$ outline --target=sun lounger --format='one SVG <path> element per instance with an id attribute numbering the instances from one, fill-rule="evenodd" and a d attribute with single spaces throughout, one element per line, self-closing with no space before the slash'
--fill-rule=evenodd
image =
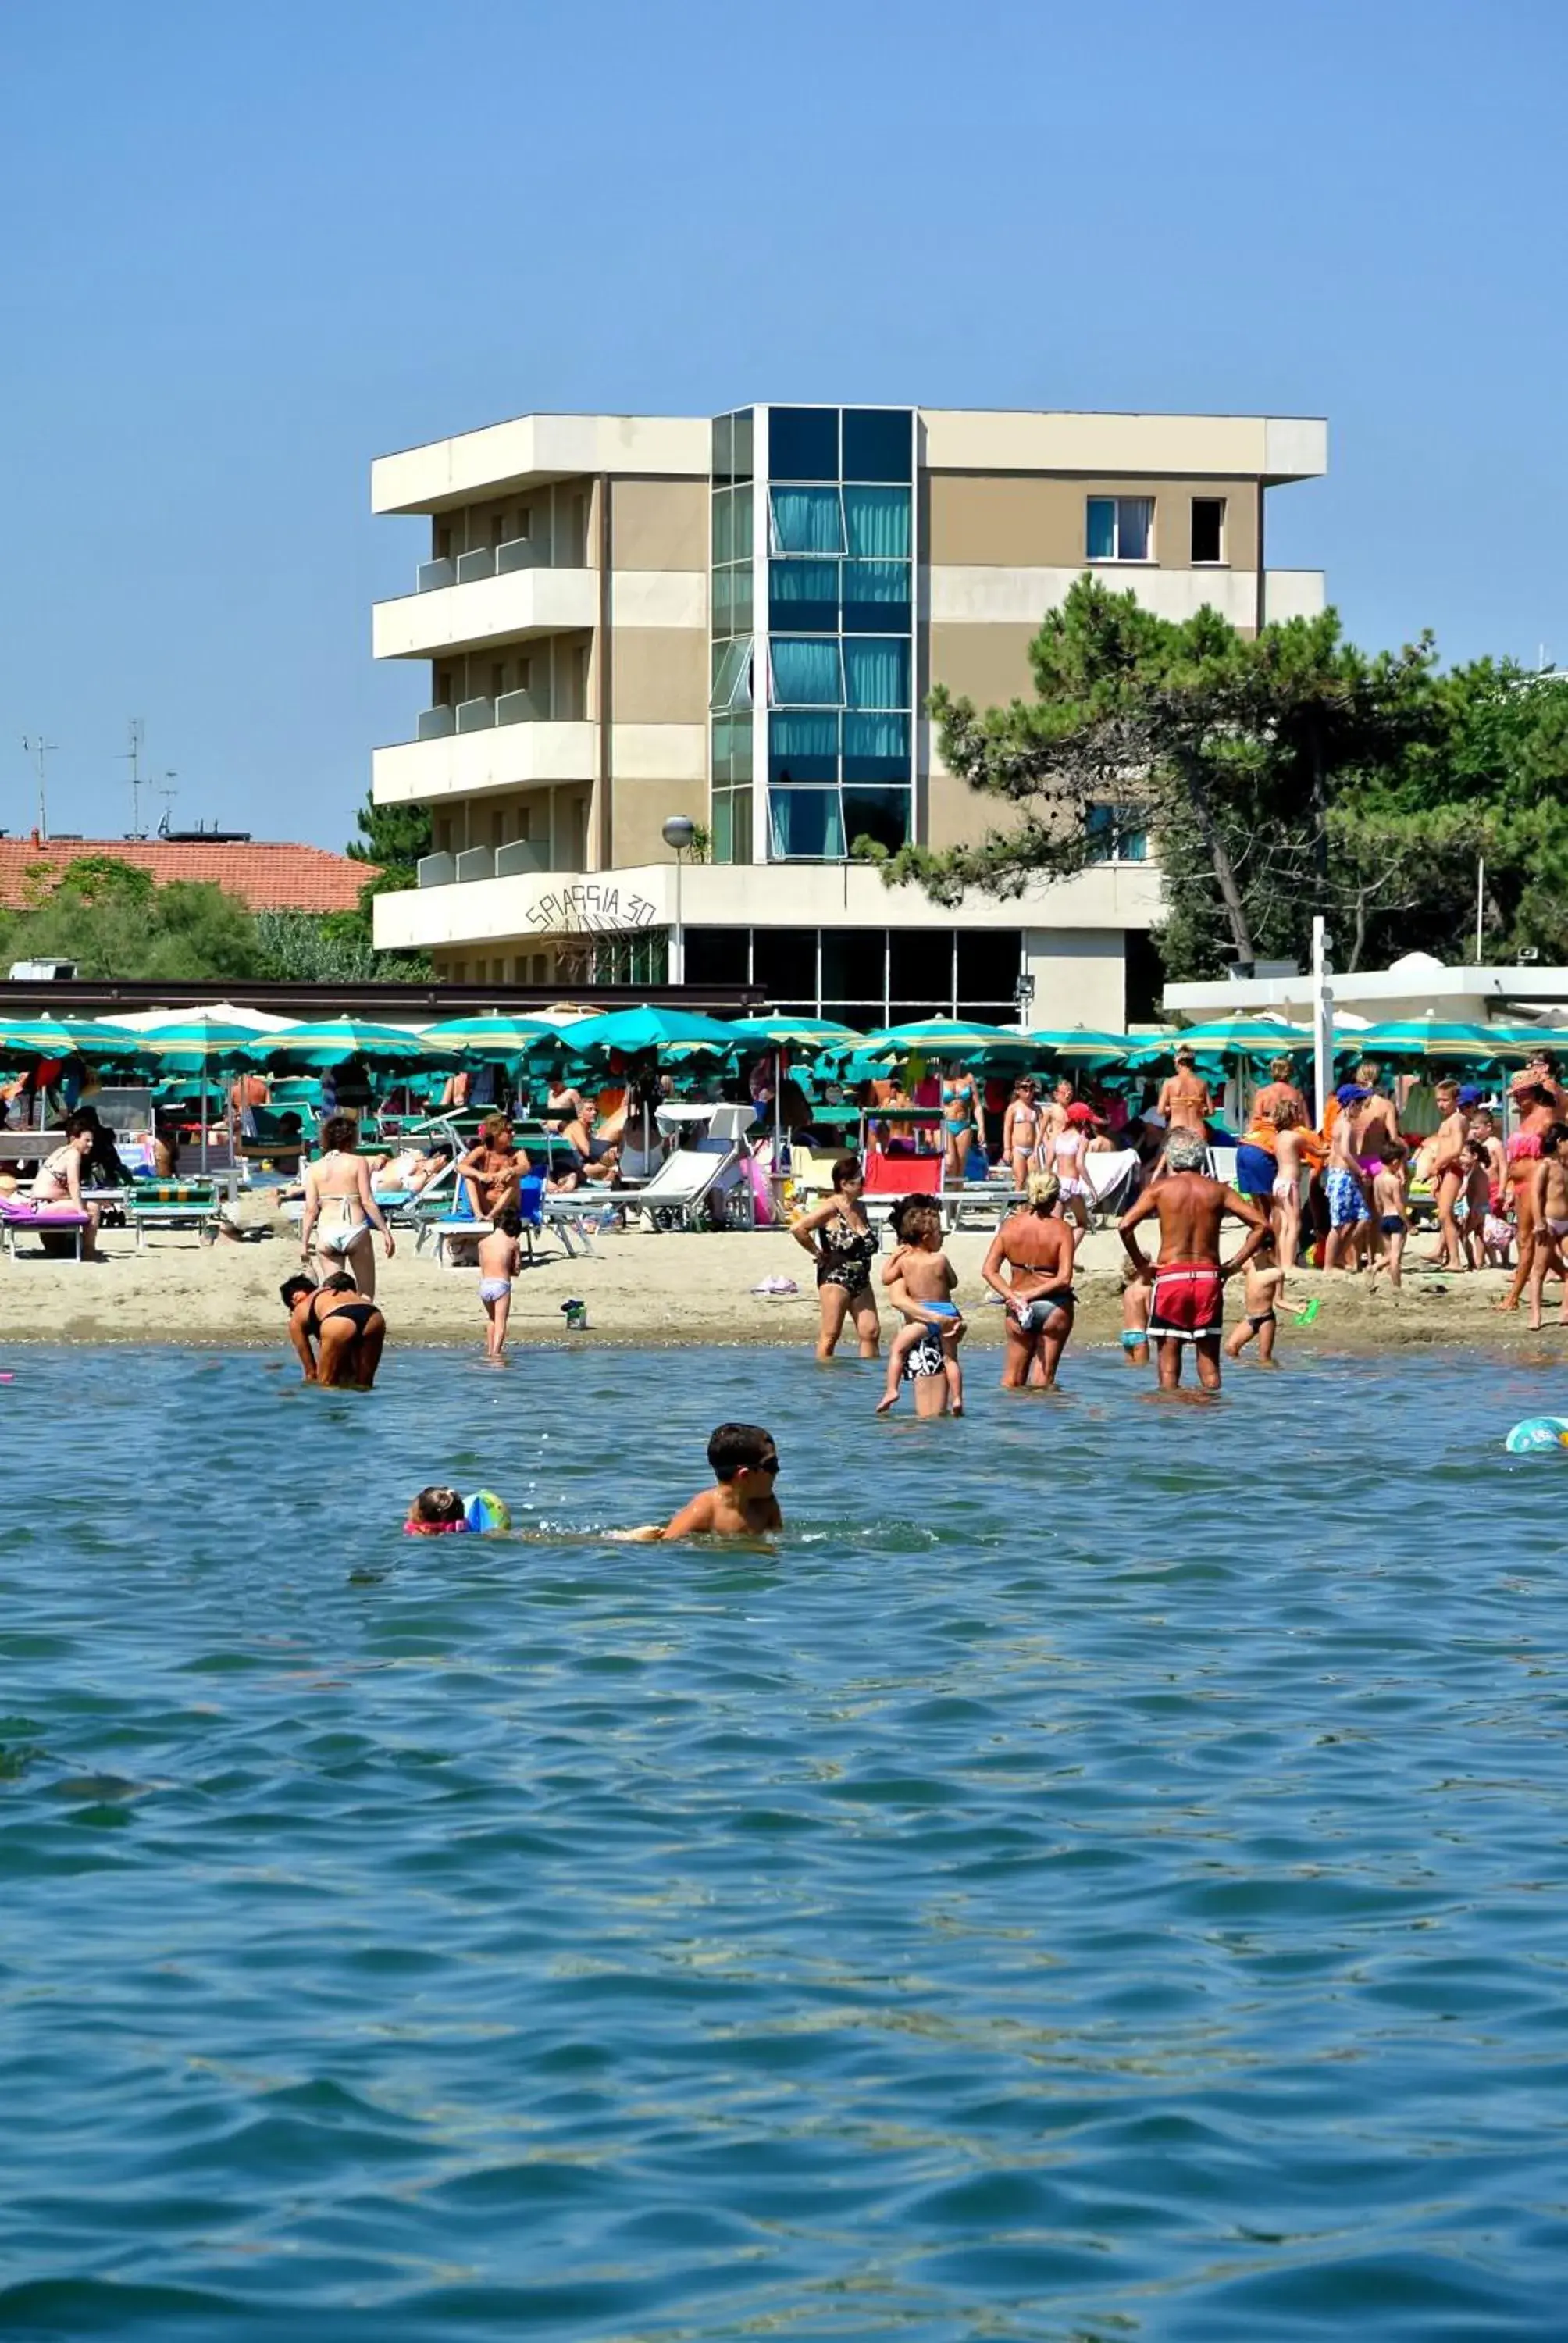
<path id="1" fill-rule="evenodd" d="M 719 1105 L 713 1110 L 708 1134 L 694 1145 L 676 1148 L 644 1186 L 598 1191 L 599 1203 L 639 1213 L 653 1229 L 697 1228 L 711 1221 L 714 1204 L 721 1202 L 726 1222 L 734 1211 L 741 1226 L 754 1226 L 753 1192 L 741 1161 L 740 1134 L 756 1121 L 752 1108 Z"/>
<path id="2" fill-rule="evenodd" d="M 121 1192 L 128 1226 L 135 1228 L 137 1251 L 143 1250 L 146 1230 L 154 1228 L 193 1228 L 202 1236 L 214 1230 L 220 1215 L 220 1194 L 216 1182 L 197 1180 L 141 1182 Z"/>
<path id="3" fill-rule="evenodd" d="M 460 1265 L 452 1256 L 454 1245 L 477 1241 L 493 1232 L 493 1222 L 467 1214 L 450 1213 L 429 1225 L 435 1241 L 434 1257 L 437 1267 L 455 1268 Z M 538 1174 L 529 1174 L 519 1182 L 519 1210 L 522 1221 L 522 1236 L 530 1265 L 535 1259 L 533 1238 L 543 1230 L 543 1177 Z"/>
<path id="4" fill-rule="evenodd" d="M 17 1232 L 30 1232 L 39 1235 L 67 1233 L 75 1238 L 75 1259 L 82 1260 L 82 1233 L 90 1224 L 89 1216 L 66 1205 L 54 1204 L 5 1195 L 0 1198 L 0 1242 L 15 1260 Z"/>

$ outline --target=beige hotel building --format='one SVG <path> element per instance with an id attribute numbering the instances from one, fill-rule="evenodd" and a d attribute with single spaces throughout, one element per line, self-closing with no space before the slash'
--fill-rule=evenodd
<path id="1" fill-rule="evenodd" d="M 1012 1021 L 1023 978 L 1030 1021 L 1117 1027 L 1154 1012 L 1159 878 L 1141 833 L 1106 808 L 1101 856 L 1080 874 L 1004 901 L 974 893 L 954 910 L 850 858 L 857 839 L 945 846 L 981 833 L 1001 810 L 945 771 L 923 705 L 936 681 L 986 706 L 1031 692 L 1028 647 L 1044 615 L 1087 568 L 1173 619 L 1210 604 L 1241 628 L 1323 608 L 1322 573 L 1266 567 L 1267 492 L 1326 470 L 1326 426 L 1309 418 L 760 406 L 708 418 L 537 414 L 385 458 L 372 467 L 375 511 L 419 517 L 429 538 L 407 594 L 374 608 L 375 656 L 427 664 L 430 686 L 411 737 L 374 752 L 375 799 L 429 806 L 434 839 L 415 888 L 377 900 L 377 945 L 425 950 L 455 980 L 568 986 L 572 980 L 755 983 L 779 1005 L 867 1026 L 941 1012 Z M 695 851 L 673 853 L 664 826 L 682 815 L 699 827 Z"/>

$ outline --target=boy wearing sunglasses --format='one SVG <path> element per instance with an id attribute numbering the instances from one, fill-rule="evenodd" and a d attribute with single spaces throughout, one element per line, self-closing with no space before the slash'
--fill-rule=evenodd
<path id="1" fill-rule="evenodd" d="M 776 1443 L 767 1430 L 750 1423 L 725 1423 L 715 1429 L 708 1444 L 708 1459 L 715 1475 L 715 1486 L 699 1493 L 663 1529 L 635 1534 L 645 1538 L 679 1539 L 697 1534 L 733 1537 L 753 1537 L 778 1531 L 784 1526 L 775 1491 L 779 1462 Z"/>

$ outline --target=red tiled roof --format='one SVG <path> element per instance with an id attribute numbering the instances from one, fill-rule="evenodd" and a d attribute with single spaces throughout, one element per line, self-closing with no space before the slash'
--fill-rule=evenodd
<path id="1" fill-rule="evenodd" d="M 176 880 L 214 881 L 253 910 L 277 909 L 319 913 L 355 909 L 361 888 L 376 873 L 373 866 L 313 846 L 279 842 L 235 843 L 97 839 L 51 840 L 41 844 L 30 838 L 0 838 L 0 909 L 22 909 L 39 901 L 71 861 L 85 856 L 104 856 L 147 870 L 159 885 Z"/>

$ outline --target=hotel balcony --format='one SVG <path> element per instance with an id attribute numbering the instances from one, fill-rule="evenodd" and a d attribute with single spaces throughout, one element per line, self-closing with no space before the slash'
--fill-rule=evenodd
<path id="1" fill-rule="evenodd" d="M 599 615 L 599 576 L 594 569 L 549 567 L 538 561 L 533 539 L 519 538 L 496 548 L 487 548 L 421 565 L 415 594 L 376 604 L 373 613 L 373 652 L 377 659 L 433 657 L 480 649 L 486 643 L 596 627 Z"/>
<path id="2" fill-rule="evenodd" d="M 552 720 L 537 716 L 528 691 L 514 691 L 497 699 L 478 699 L 421 711 L 417 739 L 376 749 L 373 759 L 373 797 L 377 803 L 388 804 L 472 796 L 490 790 L 525 789 L 561 782 L 592 783 L 598 770 L 598 724 L 585 720 Z"/>

